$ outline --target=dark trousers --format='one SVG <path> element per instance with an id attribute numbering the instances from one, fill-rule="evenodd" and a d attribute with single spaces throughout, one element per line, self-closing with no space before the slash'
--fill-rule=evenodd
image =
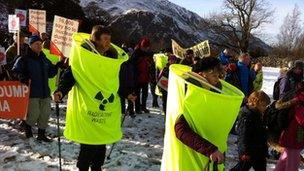
<path id="1" fill-rule="evenodd" d="M 162 101 L 163 111 L 166 115 L 167 103 L 167 91 L 162 89 L 161 90 L 162 96 Z"/>
<path id="2" fill-rule="evenodd" d="M 136 92 L 135 92 L 137 97 L 135 103 L 135 109 L 136 111 L 140 111 L 142 106 L 142 108 L 146 108 L 146 104 L 148 96 L 148 86 L 149 84 L 147 84 L 149 83 L 140 85 L 136 88 Z"/>
<path id="3" fill-rule="evenodd" d="M 126 99 L 125 98 L 121 98 L 121 108 L 122 114 L 126 114 Z"/>
<path id="4" fill-rule="evenodd" d="M 103 170 L 101 168 L 104 163 L 106 152 L 106 145 L 92 145 L 80 144 L 80 152 L 78 157 L 77 166 L 78 167 L 80 171 L 88 171 L 90 166 L 91 170 L 92 171 L 99 171 Z"/>
<path id="5" fill-rule="evenodd" d="M 256 171 L 266 171 L 266 159 L 255 159 L 257 160 L 245 161 L 239 161 L 237 165 L 229 171 L 249 171 L 251 167 Z"/>
<path id="6" fill-rule="evenodd" d="M 157 102 L 158 97 L 155 92 L 157 84 L 158 83 L 150 83 L 150 90 L 153 98 L 153 102 L 154 102 L 158 103 Z"/>

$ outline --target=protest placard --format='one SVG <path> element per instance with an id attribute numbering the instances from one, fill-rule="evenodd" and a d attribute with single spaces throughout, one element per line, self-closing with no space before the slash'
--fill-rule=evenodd
<path id="1" fill-rule="evenodd" d="M 18 18 L 19 17 L 20 22 L 20 26 L 24 26 L 23 27 L 27 26 L 27 11 L 26 10 L 16 9 L 15 10 L 15 16 L 16 14 Z"/>
<path id="2" fill-rule="evenodd" d="M 72 35 L 78 31 L 79 22 L 77 21 L 58 16 L 55 16 L 53 26 L 53 30 L 51 40 L 51 44 L 50 49 L 51 53 L 56 55 L 61 56 L 69 57 L 70 53 L 70 50 L 72 46 Z"/>
<path id="3" fill-rule="evenodd" d="M 19 32 L 20 28 L 20 22 L 18 17 L 16 16 L 18 15 L 9 15 L 8 20 L 8 24 L 9 32 L 11 33 L 15 33 Z"/>
<path id="4" fill-rule="evenodd" d="M 35 34 L 39 34 L 47 32 L 46 31 L 46 11 L 44 10 L 39 10 L 29 9 L 29 31 Z"/>
<path id="5" fill-rule="evenodd" d="M 186 52 L 186 50 L 179 45 L 176 41 L 172 39 L 172 46 L 173 54 L 178 57 L 180 58 L 184 58 L 184 56 Z"/>
<path id="6" fill-rule="evenodd" d="M 27 113 L 29 98 L 29 91 L 30 93 L 29 87 L 17 81 L 0 81 L 0 118 L 11 119 L 17 119 L 17 118 L 21 119 L 25 119 L 25 117 Z"/>
<path id="7" fill-rule="evenodd" d="M 194 56 L 204 58 L 202 57 L 207 57 L 211 55 L 210 49 L 209 42 L 210 41 L 206 40 L 188 49 L 192 49 L 194 52 Z"/>

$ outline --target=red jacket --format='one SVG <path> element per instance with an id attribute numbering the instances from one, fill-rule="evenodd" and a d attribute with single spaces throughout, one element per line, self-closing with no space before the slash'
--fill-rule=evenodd
<path id="1" fill-rule="evenodd" d="M 284 147 L 296 149 L 303 149 L 304 147 L 304 100 L 304 92 L 300 92 L 302 93 L 297 93 L 296 97 L 295 97 L 297 101 L 297 105 L 293 107 L 290 113 L 291 121 L 287 129 L 282 132 L 280 139 L 280 144 Z"/>
<path id="2" fill-rule="evenodd" d="M 148 57 L 146 57 L 144 56 L 139 59 L 137 68 L 139 73 L 138 79 L 138 83 L 141 84 L 146 84 L 150 82 L 150 76 L 149 71 L 150 65 Z"/>

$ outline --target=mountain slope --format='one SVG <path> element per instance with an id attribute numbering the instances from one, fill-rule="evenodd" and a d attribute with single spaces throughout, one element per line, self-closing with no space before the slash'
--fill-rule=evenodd
<path id="1" fill-rule="evenodd" d="M 115 35 L 113 35 L 114 41 L 121 41 L 130 45 L 134 45 L 141 36 L 147 36 L 151 38 L 153 43 L 153 49 L 160 49 L 170 47 L 172 38 L 178 41 L 182 46 L 187 47 L 193 46 L 195 44 L 207 39 L 211 40 L 210 42 L 215 44 L 214 49 L 219 50 L 224 47 L 219 47 L 217 41 L 222 41 L 223 38 L 214 35 L 210 29 L 204 26 L 205 21 L 203 18 L 196 14 L 167 0 L 81 0 L 80 5 L 84 7 L 91 6 L 96 6 L 105 11 L 111 16 L 106 23 L 114 30 Z M 252 52 L 259 48 L 259 51 L 268 52 L 272 48 L 257 38 L 253 38 L 250 48 Z M 85 10 L 86 15 L 91 11 Z M 97 16 L 93 16 L 94 19 Z"/>

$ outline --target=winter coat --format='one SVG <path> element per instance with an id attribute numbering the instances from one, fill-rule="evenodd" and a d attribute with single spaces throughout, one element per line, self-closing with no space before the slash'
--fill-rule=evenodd
<path id="1" fill-rule="evenodd" d="M 294 149 L 303 149 L 304 147 L 304 102 L 304 92 L 297 92 L 295 98 L 298 104 L 291 108 L 289 115 L 291 120 L 287 129 L 284 130 L 281 135 L 280 140 L 279 142 L 281 146 Z"/>
<path id="2" fill-rule="evenodd" d="M 130 59 L 130 61 L 135 67 L 134 74 L 135 72 L 136 78 L 136 83 L 137 85 L 144 84 L 148 84 L 150 81 L 150 68 L 151 66 L 149 56 L 151 55 L 147 52 L 142 51 L 140 48 L 137 48 L 132 55 Z"/>
<path id="3" fill-rule="evenodd" d="M 280 85 L 279 83 L 280 91 L 280 99 L 284 97 L 286 93 L 290 91 L 290 90 L 294 90 L 297 84 L 301 82 L 303 77 L 302 75 L 298 75 L 294 74 L 292 70 L 291 70 L 284 74 L 284 73 L 280 75 L 278 79 L 280 80 Z"/>
<path id="4" fill-rule="evenodd" d="M 15 43 L 9 47 L 6 51 L 6 57 L 7 63 L 5 67 L 8 71 L 12 70 L 15 60 L 17 56 L 17 43 Z M 20 46 L 20 56 L 22 56 L 26 55 L 29 49 L 29 46 L 28 45 L 24 43 L 24 44 Z"/>
<path id="5" fill-rule="evenodd" d="M 228 64 L 225 68 L 226 74 L 224 80 L 225 78 L 225 81 L 238 88 L 239 89 L 241 89 L 240 81 L 238 77 L 238 72 L 237 65 L 235 63 L 232 63 Z"/>
<path id="6" fill-rule="evenodd" d="M 13 70 L 18 76 L 19 80 L 23 83 L 27 84 L 28 86 L 30 79 L 30 98 L 45 98 L 50 97 L 50 90 L 48 82 L 48 78 L 52 78 L 57 74 L 58 68 L 57 66 L 52 64 L 46 57 L 44 53 L 42 51 L 39 55 L 34 52 L 30 49 L 29 49 L 27 54 L 21 57 L 19 57 L 14 65 Z"/>
<path id="7" fill-rule="evenodd" d="M 134 72 L 135 71 L 135 67 L 131 62 L 130 60 L 129 60 L 125 62 L 121 65 L 120 76 L 120 90 L 127 90 L 132 92 L 135 91 L 136 83 L 136 76 Z"/>
<path id="8" fill-rule="evenodd" d="M 240 156 L 243 155 L 249 155 L 250 157 L 259 158 L 265 158 L 267 154 L 267 140 L 266 127 L 264 121 L 263 123 L 262 115 L 258 110 L 254 109 L 251 108 L 246 105 L 240 109 L 240 117 L 238 122 L 238 126 L 237 130 L 239 135 L 238 147 Z"/>
<path id="9" fill-rule="evenodd" d="M 247 96 L 252 92 L 253 88 L 253 80 L 255 79 L 255 75 L 254 71 L 249 68 L 245 63 L 239 61 L 237 64 L 238 70 L 238 75 L 240 82 L 242 92 Z"/>
<path id="10" fill-rule="evenodd" d="M 253 83 L 254 90 L 257 91 L 261 90 L 263 83 L 263 74 L 262 69 L 260 72 L 259 70 L 256 74 L 256 77 Z"/>
<path id="11" fill-rule="evenodd" d="M 219 58 L 220 61 L 223 66 L 224 64 L 224 66 L 229 64 L 229 59 L 231 57 L 227 55 L 223 52 L 221 52 Z"/>

